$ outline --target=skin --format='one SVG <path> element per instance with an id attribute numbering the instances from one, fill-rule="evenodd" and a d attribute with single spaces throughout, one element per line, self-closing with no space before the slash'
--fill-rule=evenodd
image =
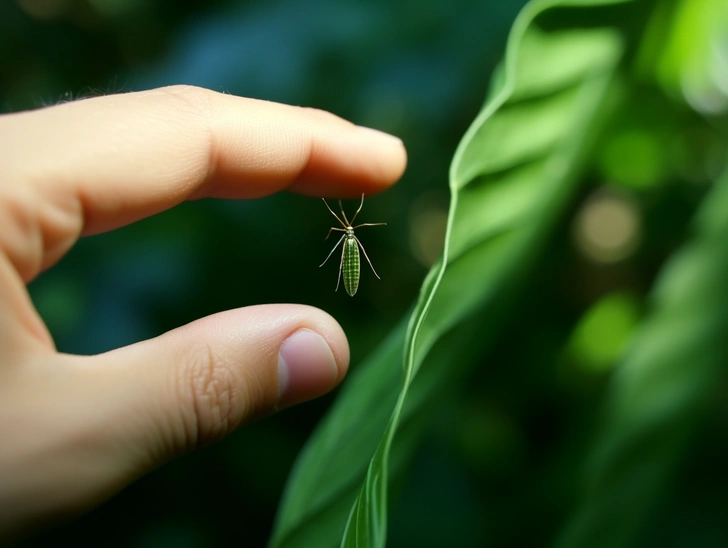
<path id="1" fill-rule="evenodd" d="M 76 515 L 102 502 L 140 476 L 175 456 L 221 438 L 252 419 L 326 393 L 343 379 L 349 364 L 349 346 L 340 325 L 322 310 L 295 304 L 262 305 L 231 310 L 203 318 L 158 337 L 95 356 L 78 356 L 59 353 L 30 299 L 25 285 L 60 259 L 80 237 L 118 228 L 183 202 L 201 198 L 254 199 L 285 190 L 316 197 L 354 198 L 383 191 L 403 175 L 407 156 L 400 140 L 373 130 L 360 128 L 327 112 L 235 97 L 185 85 L 91 99 L 0 117 L 0 446 L 0 539 L 13 537 L 32 527 Z"/>

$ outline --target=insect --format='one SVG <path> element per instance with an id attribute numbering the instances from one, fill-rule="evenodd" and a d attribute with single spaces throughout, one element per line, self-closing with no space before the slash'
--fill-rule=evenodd
<path id="1" fill-rule="evenodd" d="M 337 292 L 343 273 L 345 291 L 352 297 L 356 294 L 358 288 L 360 275 L 360 261 L 359 248 L 360 248 L 376 277 L 380 279 L 373 266 L 363 246 L 354 233 L 355 229 L 366 226 L 377 226 L 386 225 L 386 223 L 365 223 L 352 226 L 363 206 L 364 194 L 362 194 L 360 205 L 350 222 L 347 218 L 340 199 L 339 204 L 343 221 L 329 206 L 325 199 L 323 200 L 328 210 L 339 222 L 343 228 L 331 227 L 325 239 L 328 239 L 332 231 L 338 231 L 344 233 L 321 265 L 320 268 L 326 263 L 339 245 L 343 242 L 342 253 L 336 289 Z"/>

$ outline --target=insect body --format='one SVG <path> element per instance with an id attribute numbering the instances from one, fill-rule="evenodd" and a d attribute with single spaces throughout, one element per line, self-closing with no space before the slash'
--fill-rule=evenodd
<path id="1" fill-rule="evenodd" d="M 360 241 L 355 235 L 354 230 L 364 226 L 377 226 L 386 225 L 386 223 L 365 223 L 353 226 L 354 221 L 362 208 L 364 199 L 363 193 L 360 205 L 350 222 L 346 216 L 340 199 L 339 204 L 343 220 L 337 216 L 324 199 L 325 206 L 344 228 L 331 227 L 326 237 L 327 240 L 333 231 L 338 231 L 344 233 L 329 254 L 320 267 L 325 264 L 339 245 L 343 242 L 342 253 L 336 289 L 337 291 L 339 286 L 343 272 L 345 290 L 350 296 L 354 296 L 358 289 L 360 274 L 360 261 L 359 248 L 360 248 L 376 277 L 379 278 Z"/>

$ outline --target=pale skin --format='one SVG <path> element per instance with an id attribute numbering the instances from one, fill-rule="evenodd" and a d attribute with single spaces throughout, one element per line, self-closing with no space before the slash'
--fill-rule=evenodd
<path id="1" fill-rule="evenodd" d="M 235 97 L 183 85 L 148 91 L 89 99 L 29 112 L 0 116 L 0 453 L 0 541 L 46 523 L 74 516 L 102 502 L 142 475 L 179 454 L 221 438 L 252 419 L 329 392 L 343 379 L 349 364 L 349 346 L 340 325 L 322 310 L 295 304 L 262 305 L 231 310 L 203 318 L 155 338 L 93 357 L 58 353 L 51 336 L 32 305 L 25 285 L 60 259 L 80 237 L 111 230 L 162 211 L 184 201 L 202 198 L 254 199 L 285 190 L 316 197 L 356 198 L 385 190 L 403 174 L 407 155 L 399 139 L 356 126 L 327 112 Z"/>

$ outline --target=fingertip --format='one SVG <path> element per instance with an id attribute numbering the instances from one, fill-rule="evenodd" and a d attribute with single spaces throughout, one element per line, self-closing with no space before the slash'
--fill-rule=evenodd
<path id="1" fill-rule="evenodd" d="M 404 150 L 404 142 L 398 137 L 389 133 L 373 128 L 365 126 L 355 126 L 358 131 L 362 132 L 365 138 L 370 139 L 374 142 L 379 142 L 380 146 L 383 146 L 392 149 L 393 147 L 399 149 Z"/>
<path id="2" fill-rule="evenodd" d="M 322 133 L 313 136 L 310 153 L 307 164 L 297 179 L 288 189 L 300 194 L 351 199 L 360 197 L 362 192 L 367 196 L 374 195 L 385 190 L 394 184 L 402 177 L 407 165 L 407 154 L 403 141 L 397 137 L 373 128 L 348 124 L 342 124 L 326 128 Z"/>
<path id="3" fill-rule="evenodd" d="M 377 179 L 382 185 L 381 190 L 390 186 L 399 180 L 403 175 L 407 165 L 407 155 L 404 143 L 399 137 L 382 131 L 377 129 L 364 126 L 356 126 L 357 131 L 365 140 L 371 149 L 379 158 L 379 167 L 380 171 L 377 175 Z"/>

